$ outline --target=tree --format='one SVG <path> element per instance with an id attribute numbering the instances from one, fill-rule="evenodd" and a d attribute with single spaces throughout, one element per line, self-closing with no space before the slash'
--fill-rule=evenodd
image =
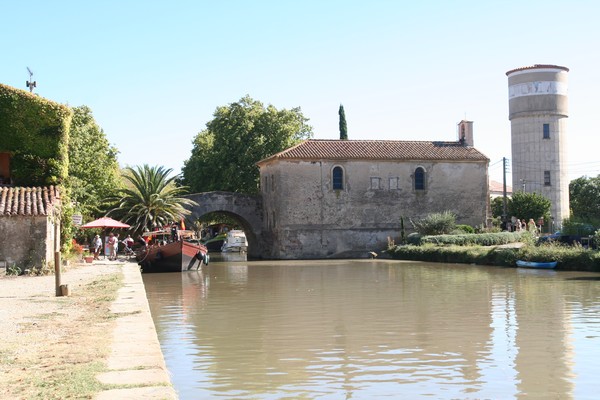
<path id="1" fill-rule="evenodd" d="M 570 205 L 572 212 L 572 217 L 577 220 L 596 223 L 596 222 L 600 221 L 600 174 L 596 177 L 580 177 L 570 182 L 569 187 Z"/>
<path id="2" fill-rule="evenodd" d="M 449 234 L 456 229 L 456 215 L 450 211 L 443 211 L 445 212 L 428 214 L 426 217 L 416 221 L 409 220 L 417 232 L 422 235 L 436 235 Z"/>
<path id="3" fill-rule="evenodd" d="M 71 199 L 75 206 L 75 212 L 79 212 L 88 217 L 104 214 L 106 210 L 102 210 L 106 198 L 113 196 L 121 185 L 119 165 L 117 159 L 118 150 L 110 144 L 103 131 L 95 121 L 90 108 L 86 106 L 72 108 L 74 113 L 70 129 L 68 151 L 69 160 L 67 184 L 70 190 Z"/>
<path id="4" fill-rule="evenodd" d="M 188 205 L 197 205 L 194 201 L 181 196 L 186 193 L 187 187 L 177 186 L 175 182 L 178 176 L 169 176 L 173 170 L 162 167 L 144 165 L 135 168 L 127 167 L 123 176 L 129 185 L 120 191 L 118 202 L 116 207 L 110 210 L 109 214 L 117 217 L 121 220 L 131 225 L 134 232 L 148 231 L 174 222 L 178 222 L 191 212 L 184 207 Z"/>
<path id="5" fill-rule="evenodd" d="M 492 216 L 496 218 L 497 217 L 502 217 L 504 212 L 504 201 L 503 197 L 496 197 L 491 200 L 491 206 Z M 510 208 L 511 199 L 507 197 L 507 213 Z"/>
<path id="6" fill-rule="evenodd" d="M 348 140 L 347 125 L 346 121 L 344 108 L 343 105 L 340 105 L 338 113 L 339 113 L 339 124 L 340 136 L 340 140 Z"/>
<path id="7" fill-rule="evenodd" d="M 184 164 L 182 182 L 189 187 L 191 192 L 198 192 L 219 190 L 243 193 L 257 193 L 259 185 L 259 172 L 256 162 L 286 149 L 312 136 L 312 128 L 307 124 L 308 120 L 302 114 L 300 108 L 278 110 L 272 105 L 264 107 L 262 103 L 246 96 L 236 102 L 216 109 L 213 120 L 206 124 L 206 128 L 195 137 L 191 156 Z"/>
<path id="8" fill-rule="evenodd" d="M 509 204 L 509 217 L 513 216 L 521 220 L 523 219 L 527 220 L 532 219 L 536 221 L 541 218 L 547 218 L 551 207 L 551 202 L 543 196 L 537 193 L 531 193 L 520 191 L 518 191 L 513 193 L 511 201 Z"/>

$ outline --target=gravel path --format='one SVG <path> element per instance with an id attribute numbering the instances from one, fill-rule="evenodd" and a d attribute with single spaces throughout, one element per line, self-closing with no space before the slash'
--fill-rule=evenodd
<path id="1" fill-rule="evenodd" d="M 18 333 L 18 324 L 26 321 L 32 317 L 38 317 L 44 314 L 62 313 L 78 313 L 76 309 L 67 309 L 63 308 L 64 299 L 56 296 L 55 275 L 41 276 L 8 276 L 2 273 L 0 277 L 0 329 L 3 339 L 10 337 Z M 76 263 L 61 274 L 61 284 L 68 284 L 71 291 L 76 291 L 80 287 L 92 282 L 100 276 L 119 272 L 123 264 L 118 262 L 100 264 L 86 264 Z"/>

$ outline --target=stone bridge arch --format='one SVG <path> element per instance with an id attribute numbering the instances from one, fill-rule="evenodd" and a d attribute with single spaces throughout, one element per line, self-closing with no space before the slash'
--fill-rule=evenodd
<path id="1" fill-rule="evenodd" d="M 262 197 L 258 195 L 250 195 L 230 192 L 216 191 L 211 192 L 207 192 L 191 194 L 184 197 L 194 200 L 198 205 L 186 207 L 191 211 L 190 219 L 195 219 L 212 212 L 219 212 L 233 217 L 240 222 L 246 235 L 248 242 L 248 256 L 252 258 L 260 258 L 263 250 L 262 235 Z"/>

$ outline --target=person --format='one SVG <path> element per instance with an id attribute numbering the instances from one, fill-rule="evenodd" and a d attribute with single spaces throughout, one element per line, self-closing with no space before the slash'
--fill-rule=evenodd
<path id="1" fill-rule="evenodd" d="M 138 245 L 143 249 L 145 249 L 146 248 L 148 244 L 147 242 L 142 235 L 139 235 L 137 241 Z"/>
<path id="2" fill-rule="evenodd" d="M 533 219 L 531 217 L 527 225 L 528 231 L 534 235 L 538 234 L 537 233 L 537 227 Z"/>
<path id="3" fill-rule="evenodd" d="M 112 232 L 111 232 L 107 241 L 107 243 L 109 251 L 109 260 L 116 260 L 117 258 L 116 252 L 117 250 L 118 241 L 117 236 L 116 238 Z"/>
<path id="4" fill-rule="evenodd" d="M 131 248 L 133 246 L 134 242 L 134 241 L 131 237 L 131 235 L 127 235 L 127 236 L 123 241 L 124 245 L 127 247 Z"/>
<path id="5" fill-rule="evenodd" d="M 92 244 L 94 251 L 94 259 L 98 261 L 99 257 L 101 251 L 102 245 L 102 241 L 99 235 L 97 233 L 94 238 L 92 242 Z"/>
<path id="6" fill-rule="evenodd" d="M 178 228 L 176 223 L 173 223 L 171 229 L 171 239 L 173 242 L 177 242 L 179 240 L 178 233 Z"/>

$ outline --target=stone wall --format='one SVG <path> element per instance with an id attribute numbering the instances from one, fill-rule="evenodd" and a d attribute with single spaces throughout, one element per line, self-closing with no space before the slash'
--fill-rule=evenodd
<path id="1" fill-rule="evenodd" d="M 414 219 L 422 218 L 431 213 L 449 210 L 456 214 L 458 223 L 473 225 L 485 224 L 488 204 L 488 185 L 487 162 L 471 162 L 459 161 L 451 162 L 349 161 L 343 162 L 279 160 L 261 167 L 261 187 L 263 198 L 263 232 L 270 245 L 263 250 L 266 258 L 322 258 L 365 257 L 369 251 L 378 251 L 387 246 L 387 237 L 398 238 L 400 229 L 400 218 L 404 217 L 406 229 L 410 229 L 409 218 Z M 336 165 L 344 169 L 344 190 L 332 190 L 332 170 Z M 426 170 L 425 191 L 414 190 L 413 173 L 418 166 Z"/>
<path id="2" fill-rule="evenodd" d="M 6 268 L 16 266 L 22 269 L 45 266 L 49 262 L 53 262 L 54 252 L 54 226 L 51 220 L 46 216 L 2 216 L 0 219 L 0 262 L 6 262 Z"/>

